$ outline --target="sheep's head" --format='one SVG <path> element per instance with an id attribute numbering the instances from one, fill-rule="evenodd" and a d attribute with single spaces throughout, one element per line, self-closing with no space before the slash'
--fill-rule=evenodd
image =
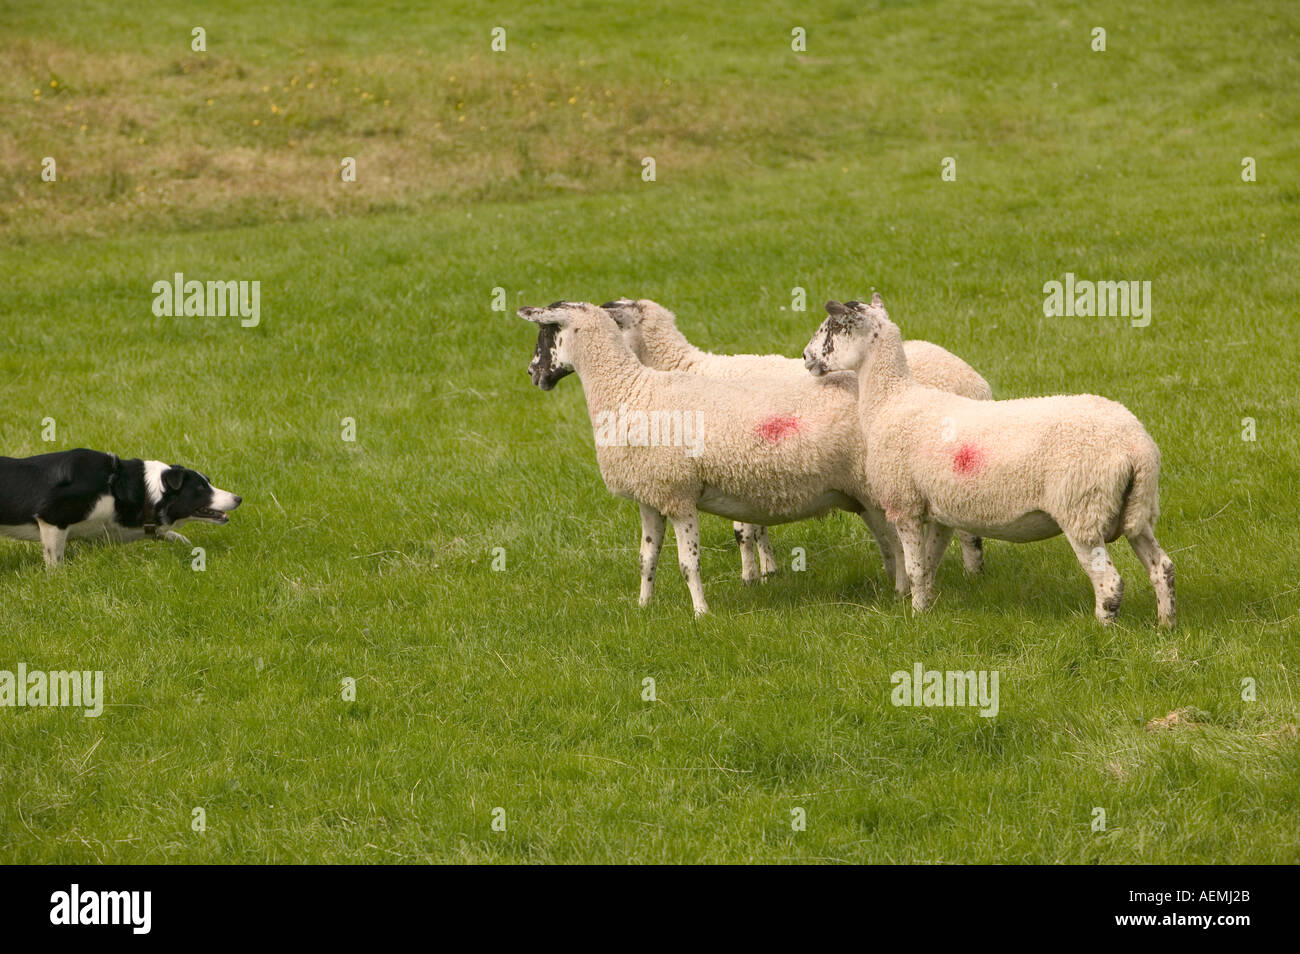
<path id="1" fill-rule="evenodd" d="M 573 344 L 582 327 L 609 324 L 609 318 L 602 309 L 590 303 L 558 301 L 548 306 L 520 308 L 517 313 L 520 317 L 539 325 L 537 341 L 533 357 L 528 366 L 528 372 L 535 385 L 545 391 L 551 390 L 560 379 L 573 372 Z"/>
<path id="2" fill-rule="evenodd" d="M 804 364 L 814 376 L 821 376 L 834 371 L 846 370 L 857 371 L 886 326 L 892 326 L 879 295 L 875 294 L 869 304 L 859 301 L 839 302 L 832 299 L 825 304 L 828 315 L 804 351 Z"/>

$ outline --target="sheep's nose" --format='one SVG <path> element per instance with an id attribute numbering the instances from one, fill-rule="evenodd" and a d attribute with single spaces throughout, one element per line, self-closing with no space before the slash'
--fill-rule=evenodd
<path id="1" fill-rule="evenodd" d="M 815 366 L 816 360 L 808 350 L 804 351 L 803 356 L 805 367 L 810 370 Z"/>

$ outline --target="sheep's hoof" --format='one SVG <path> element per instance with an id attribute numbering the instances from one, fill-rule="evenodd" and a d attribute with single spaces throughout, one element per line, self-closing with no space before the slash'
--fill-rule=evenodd
<path id="1" fill-rule="evenodd" d="M 1118 615 L 1119 608 L 1116 600 L 1115 604 L 1097 607 L 1095 614 L 1099 622 L 1103 625 L 1110 625 L 1114 623 Z"/>

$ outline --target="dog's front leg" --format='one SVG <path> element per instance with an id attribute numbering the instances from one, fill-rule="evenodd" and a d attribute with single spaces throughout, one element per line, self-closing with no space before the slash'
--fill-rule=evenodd
<path id="1" fill-rule="evenodd" d="M 47 567 L 55 567 L 63 560 L 68 534 L 68 529 L 55 526 L 37 518 L 40 540 L 42 544 L 44 561 Z"/>

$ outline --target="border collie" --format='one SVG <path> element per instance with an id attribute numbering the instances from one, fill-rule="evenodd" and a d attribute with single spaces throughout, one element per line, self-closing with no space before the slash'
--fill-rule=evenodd
<path id="1" fill-rule="evenodd" d="M 0 536 L 41 542 L 47 567 L 61 563 L 68 538 L 102 537 L 114 542 L 129 542 L 147 537 L 189 544 L 189 540 L 170 529 L 192 519 L 223 525 L 229 521 L 228 513 L 239 506 L 243 498 L 212 486 L 203 473 L 153 460 L 121 460 L 115 455 L 84 448 L 21 458 L 0 457 Z"/>

